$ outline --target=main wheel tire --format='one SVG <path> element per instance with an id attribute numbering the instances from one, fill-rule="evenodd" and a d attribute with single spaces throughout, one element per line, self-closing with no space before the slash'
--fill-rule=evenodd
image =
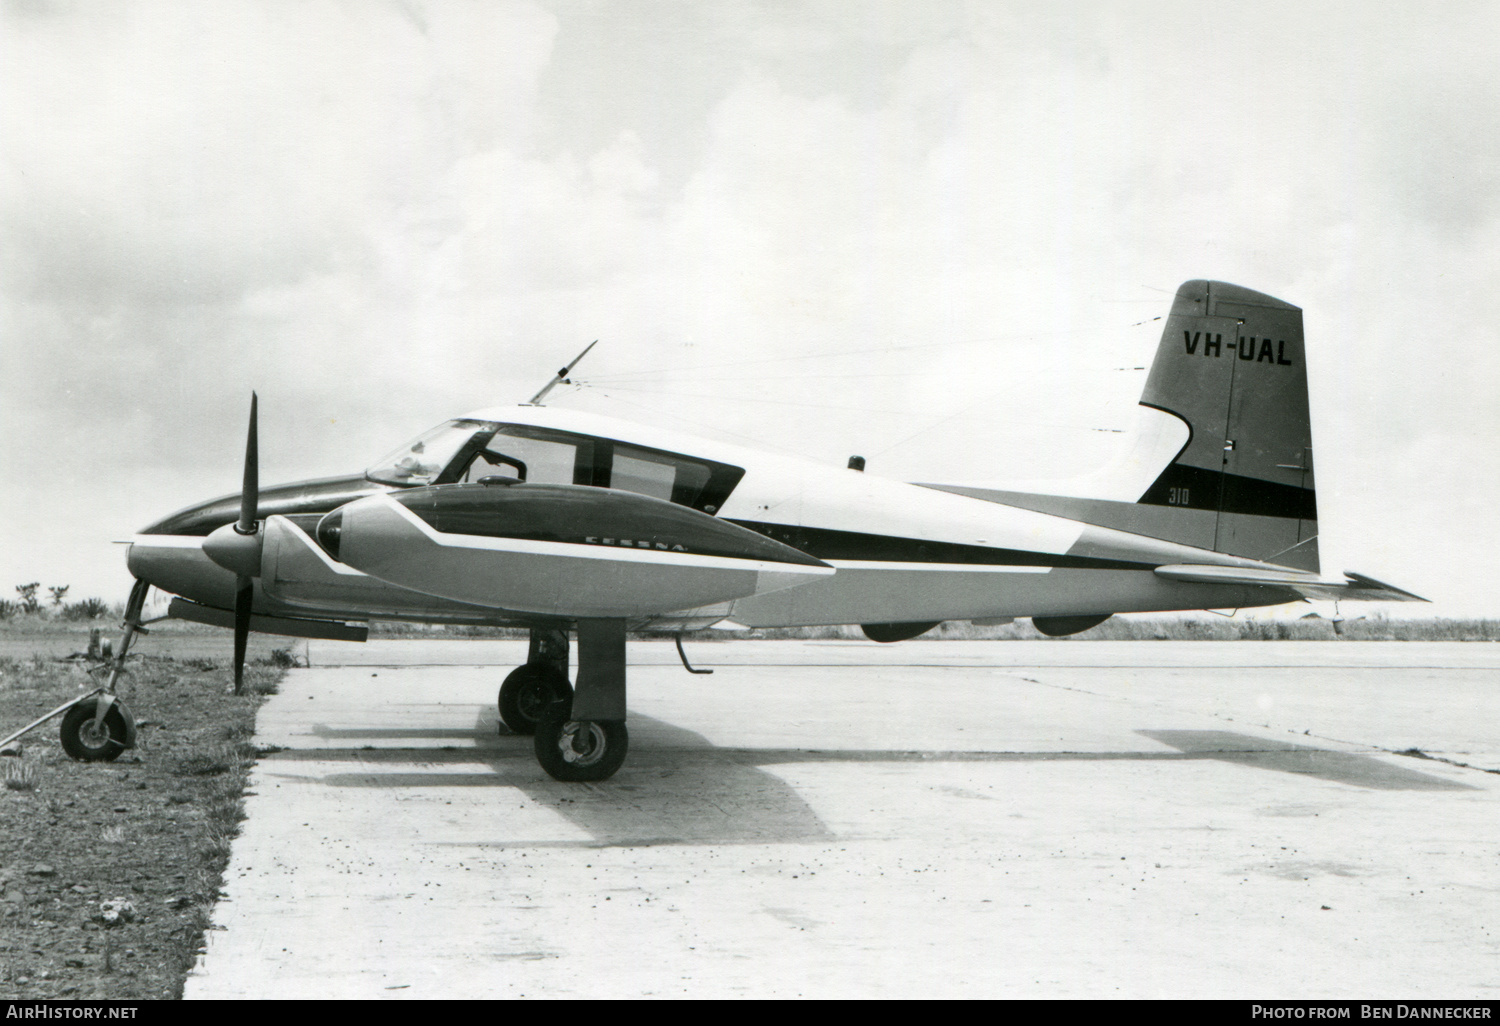
<path id="1" fill-rule="evenodd" d="M 95 728 L 95 721 L 98 699 L 86 701 L 72 707 L 65 715 L 61 727 L 61 743 L 64 750 L 74 760 L 86 762 L 115 760 L 125 749 L 127 734 L 126 723 L 117 703 L 106 712 L 101 730 Z"/>
<path id="2" fill-rule="evenodd" d="M 546 772 L 555 779 L 566 782 L 602 781 L 612 776 L 624 762 L 628 749 L 628 732 L 624 720 L 600 721 L 574 721 L 568 718 L 569 713 L 553 706 L 539 721 L 534 738 L 534 749 L 539 763 Z"/>
<path id="3" fill-rule="evenodd" d="M 498 697 L 499 714 L 504 725 L 517 735 L 533 735 L 543 712 L 553 703 L 561 703 L 566 708 L 571 705 L 572 689 L 565 675 L 552 665 L 545 663 L 528 663 L 512 671 L 502 684 Z"/>

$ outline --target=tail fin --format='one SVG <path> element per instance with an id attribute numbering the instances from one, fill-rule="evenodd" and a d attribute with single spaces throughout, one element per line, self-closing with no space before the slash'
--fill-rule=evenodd
<path id="1" fill-rule="evenodd" d="M 1193 518 L 1203 528 L 1212 523 L 1212 536 L 1193 539 L 1204 548 L 1317 572 L 1318 568 L 1316 508 L 1301 309 L 1276 299 L 1235 285 L 1197 280 L 1184 283 L 1178 290 L 1140 402 L 1182 420 L 1190 430 L 1187 443 L 1138 500 L 1139 504 L 1208 511 Z"/>
<path id="2" fill-rule="evenodd" d="M 1095 473 L 1065 482 L 1014 482 L 1003 485 L 928 485 L 941 490 L 1076 519 L 1095 525 L 1316 573 L 1319 569 L 1315 494 L 1301 310 L 1279 300 L 1232 284 L 1195 280 L 1179 287 L 1137 411 L 1137 420 L 1122 458 Z"/>

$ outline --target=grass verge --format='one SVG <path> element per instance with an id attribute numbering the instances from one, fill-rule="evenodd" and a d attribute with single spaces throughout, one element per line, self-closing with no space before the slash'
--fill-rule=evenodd
<path id="1" fill-rule="evenodd" d="M 273 692 L 285 668 L 267 664 L 247 666 L 245 696 L 226 695 L 227 661 L 134 658 L 119 690 L 139 725 L 138 747 L 113 762 L 77 763 L 62 753 L 56 720 L 26 736 L 21 758 L 3 758 L 5 787 L 0 790 L 0 999 L 177 999 L 199 952 L 241 819 L 244 787 L 255 754 L 250 744 L 256 711 L 265 694 Z M 0 660 L 0 729 L 7 733 L 95 684 L 80 662 L 39 658 Z"/>

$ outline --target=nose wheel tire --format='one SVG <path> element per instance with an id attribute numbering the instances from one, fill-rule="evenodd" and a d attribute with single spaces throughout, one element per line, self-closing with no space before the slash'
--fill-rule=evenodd
<path id="1" fill-rule="evenodd" d="M 552 707 L 539 721 L 534 737 L 535 754 L 542 768 L 555 779 L 566 782 L 602 781 L 612 776 L 624 762 L 628 747 L 628 733 L 624 720 L 575 721 L 568 718 L 568 706 Z"/>
<path id="2" fill-rule="evenodd" d="M 115 760 L 126 748 L 128 734 L 124 717 L 117 705 L 111 707 L 106 714 L 101 727 L 95 728 L 97 700 L 89 700 L 74 706 L 64 716 L 61 727 L 61 743 L 66 754 L 75 760 L 86 762 Z"/>
<path id="3" fill-rule="evenodd" d="M 528 663 L 512 671 L 506 678 L 499 691 L 498 706 L 501 721 L 513 734 L 530 736 L 535 733 L 539 719 L 546 708 L 553 703 L 560 703 L 567 707 L 571 703 L 572 689 L 565 675 L 548 663 Z"/>

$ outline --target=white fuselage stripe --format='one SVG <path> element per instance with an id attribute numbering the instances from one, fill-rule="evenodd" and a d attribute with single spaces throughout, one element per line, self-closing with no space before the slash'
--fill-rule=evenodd
<path id="1" fill-rule="evenodd" d="M 1019 574 L 1046 574 L 1055 568 L 1047 566 L 915 562 L 844 560 L 832 559 L 826 561 L 838 570 L 884 570 Z"/>

